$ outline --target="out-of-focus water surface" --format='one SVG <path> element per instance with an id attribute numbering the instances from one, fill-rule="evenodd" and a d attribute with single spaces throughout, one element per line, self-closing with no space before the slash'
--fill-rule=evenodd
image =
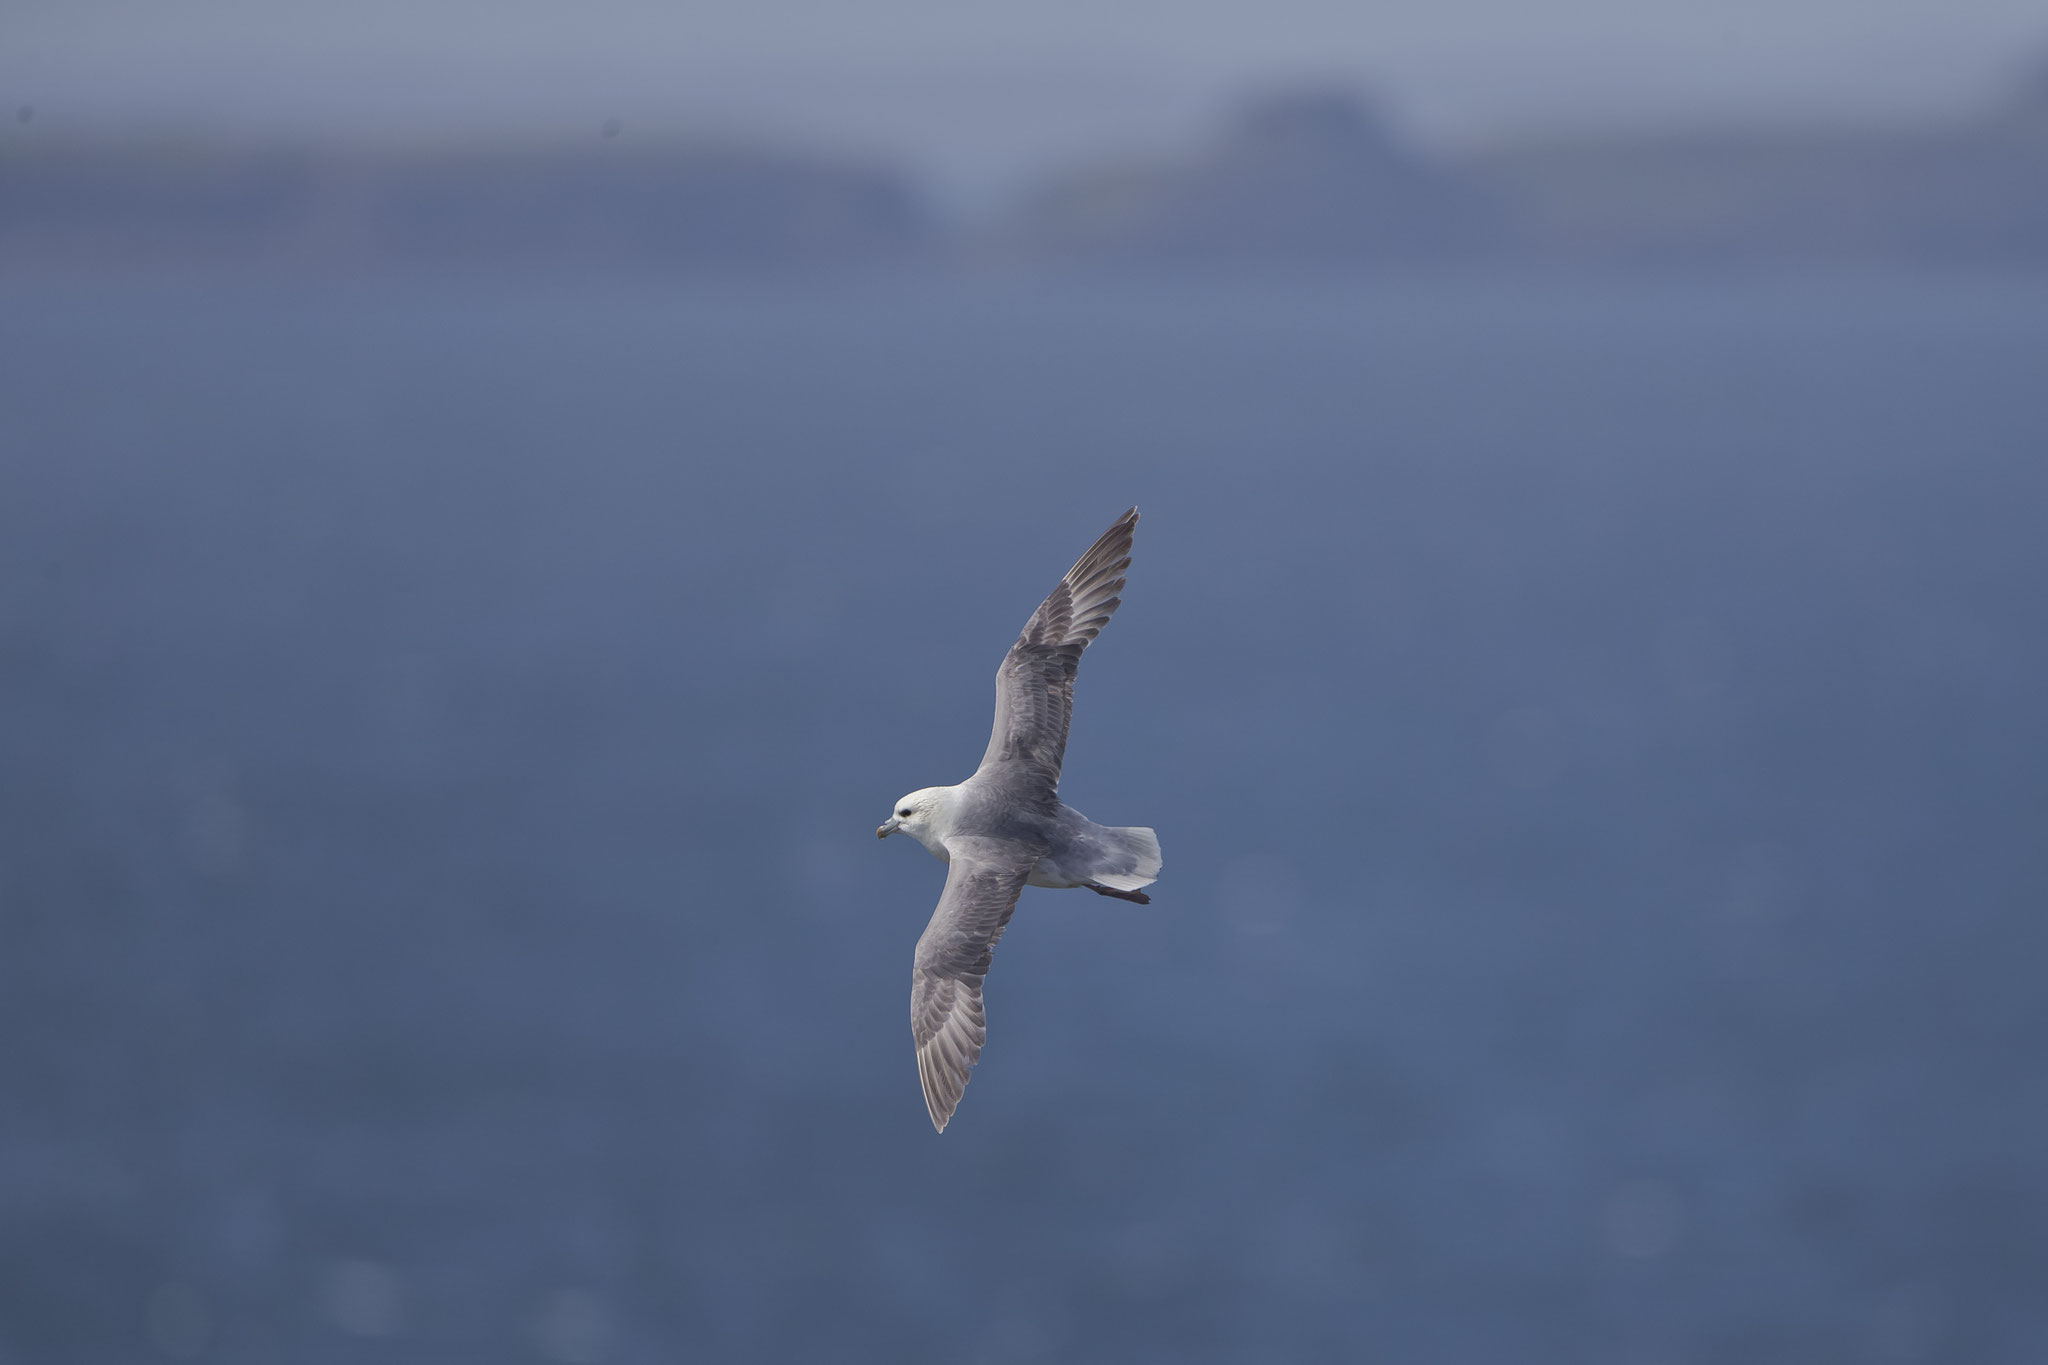
<path id="1" fill-rule="evenodd" d="M 580 282 L 9 285 L 0 318 L 0 1354 L 15 1362 L 894 1361 L 2028 1362 L 2048 1358 L 2048 532 L 2048 284 L 1846 278 L 1740 282 L 958 283 L 739 288 Z M 993 667 L 1028 611 L 1128 503 L 1145 512 L 1125 607 L 1083 667 L 1064 796 L 1102 821 L 1156 825 L 1168 860 L 1150 908 L 1030 889 L 989 978 L 990 1047 L 949 1133 L 929 1130 L 905 1027 L 909 958 L 943 874 L 920 850 L 870 833 L 903 790 L 964 777 L 985 742 Z"/>

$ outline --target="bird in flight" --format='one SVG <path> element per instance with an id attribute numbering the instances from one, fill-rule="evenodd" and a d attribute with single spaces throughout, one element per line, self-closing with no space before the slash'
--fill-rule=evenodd
<path id="1" fill-rule="evenodd" d="M 917 1067 L 934 1128 L 945 1131 L 986 1038 L 981 984 L 1024 885 L 1090 889 L 1098 894 L 1149 905 L 1142 888 L 1155 881 L 1163 865 L 1158 840 L 1152 828 L 1100 826 L 1058 799 L 1058 784 L 1071 716 L 1073 685 L 1081 655 L 1118 607 L 1139 513 L 1133 507 L 1102 534 L 1031 616 L 997 671 L 994 729 L 978 769 L 958 785 L 924 788 L 902 797 L 876 834 L 907 833 L 949 866 L 943 893 L 914 954 L 911 1012 Z"/>

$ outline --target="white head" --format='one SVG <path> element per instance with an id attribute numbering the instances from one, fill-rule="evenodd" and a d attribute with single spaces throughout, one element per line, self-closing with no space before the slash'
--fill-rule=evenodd
<path id="1" fill-rule="evenodd" d="M 899 831 L 909 834 L 929 847 L 932 840 L 939 837 L 936 818 L 950 789 L 946 788 L 925 788 L 908 794 L 896 802 L 891 816 L 877 830 L 877 837 L 882 838 Z"/>

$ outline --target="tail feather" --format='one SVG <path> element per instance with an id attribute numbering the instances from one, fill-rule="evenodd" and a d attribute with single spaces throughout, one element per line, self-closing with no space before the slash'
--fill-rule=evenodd
<path id="1" fill-rule="evenodd" d="M 1110 827 L 1109 832 L 1115 835 L 1129 859 L 1128 867 L 1112 872 L 1098 872 L 1094 879 L 1104 885 L 1123 891 L 1136 891 L 1158 879 L 1163 863 L 1159 842 L 1154 831 L 1147 827 Z"/>

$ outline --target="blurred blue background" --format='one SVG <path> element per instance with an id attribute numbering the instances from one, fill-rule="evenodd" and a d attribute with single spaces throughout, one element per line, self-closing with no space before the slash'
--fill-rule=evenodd
<path id="1" fill-rule="evenodd" d="M 890 1361 L 2031 1362 L 2048 1358 L 2048 929 L 2048 546 L 2048 87 L 2007 65 L 2021 17 L 1997 6 L 1781 6 L 1753 52 L 1677 8 L 1613 29 L 1593 4 L 1561 7 L 1504 81 L 1496 8 L 1172 20 L 1135 4 L 970 21 L 901 2 L 784 31 L 714 5 L 687 21 L 619 1 L 581 19 L 439 3 L 342 30 L 310 8 L 27 6 L 0 66 L 0 591 L 0 1362 Z M 997 659 L 1064 567 L 1129 503 L 1144 511 L 1126 604 L 1083 668 L 1063 796 L 1101 821 L 1155 825 L 1168 861 L 1149 908 L 1028 889 L 989 979 L 990 1047 L 949 1132 L 929 1130 L 905 1027 L 909 957 L 943 873 L 871 831 L 902 791 L 964 777 L 984 744 Z"/>

